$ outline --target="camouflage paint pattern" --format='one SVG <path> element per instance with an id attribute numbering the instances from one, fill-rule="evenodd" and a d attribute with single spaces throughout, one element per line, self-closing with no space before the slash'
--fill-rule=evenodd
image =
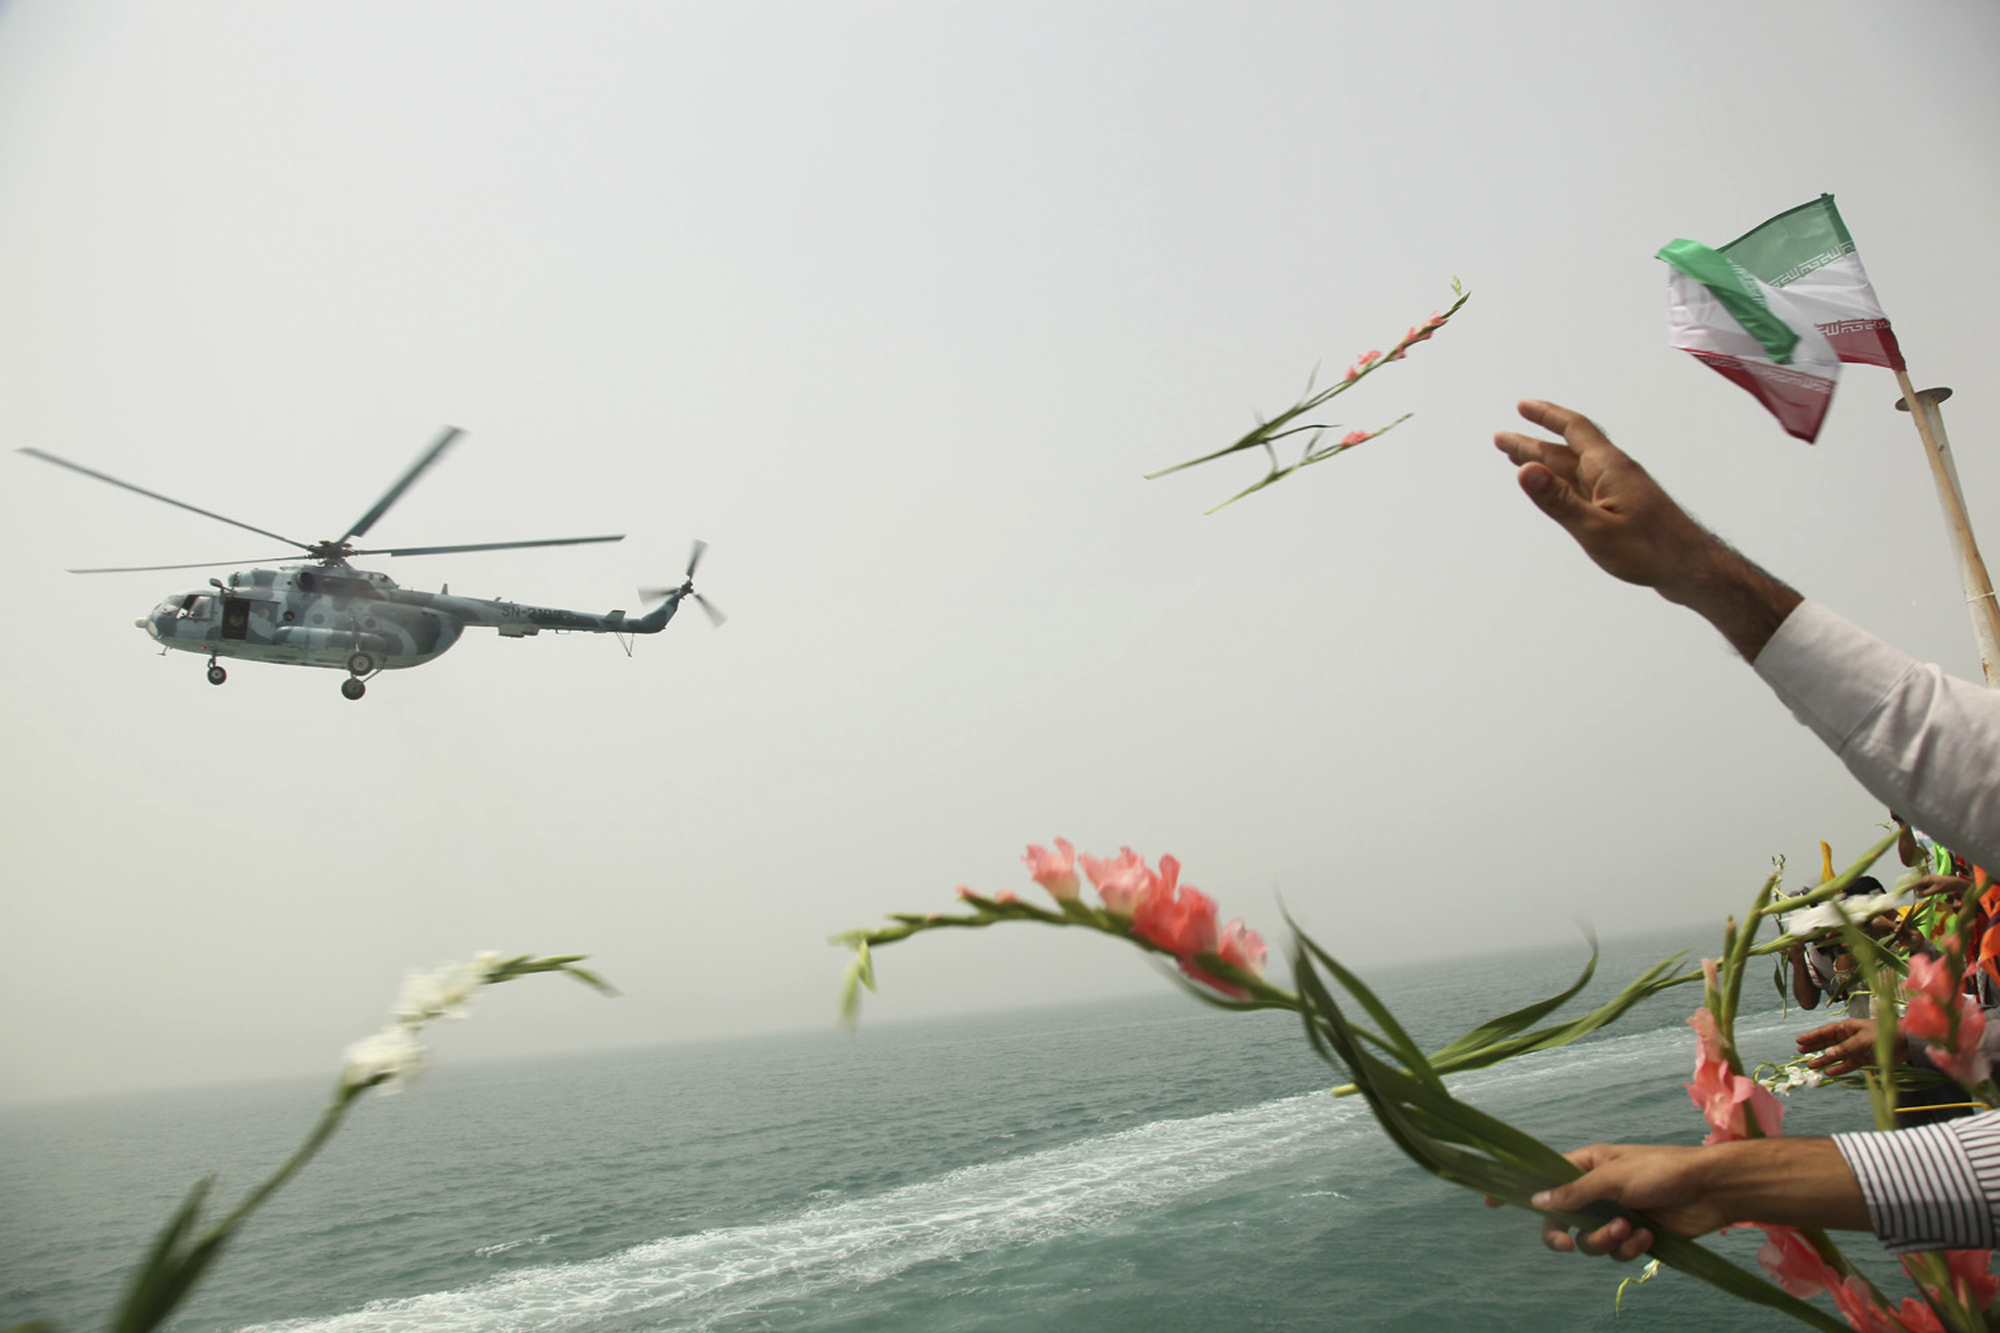
<path id="1" fill-rule="evenodd" d="M 166 648 L 208 656 L 330 668 L 362 674 L 421 665 L 451 649 L 467 626 L 491 626 L 503 637 L 529 637 L 547 630 L 593 633 L 648 634 L 660 632 L 675 613 L 686 588 L 676 589 L 651 614 L 634 620 L 618 609 L 601 615 L 402 588 L 385 574 L 343 566 L 292 565 L 240 571 L 199 591 L 171 596 L 135 624 Z"/>

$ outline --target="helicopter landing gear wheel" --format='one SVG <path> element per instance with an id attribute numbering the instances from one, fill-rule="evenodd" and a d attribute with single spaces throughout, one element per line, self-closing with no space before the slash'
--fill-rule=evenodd
<path id="1" fill-rule="evenodd" d="M 364 696 L 366 687 L 362 680 L 355 677 L 351 677 L 341 683 L 341 692 L 348 700 L 358 700 Z"/>
<path id="2" fill-rule="evenodd" d="M 207 681 L 212 685 L 220 686 L 227 680 L 227 673 L 221 666 L 212 661 L 206 671 Z"/>
<path id="3" fill-rule="evenodd" d="M 348 660 L 347 667 L 353 677 L 365 677 L 374 671 L 374 664 L 371 656 L 364 652 L 356 652 Z"/>

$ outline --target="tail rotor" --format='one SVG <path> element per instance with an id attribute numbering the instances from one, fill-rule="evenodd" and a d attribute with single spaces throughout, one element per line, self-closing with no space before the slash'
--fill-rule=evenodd
<path id="1" fill-rule="evenodd" d="M 691 600 L 699 606 L 714 627 L 721 627 L 727 616 L 699 593 L 694 591 L 694 574 L 708 547 L 707 542 L 697 539 L 693 544 L 682 584 L 677 586 L 643 588 L 639 590 L 641 598 L 648 603 L 670 598 Z"/>

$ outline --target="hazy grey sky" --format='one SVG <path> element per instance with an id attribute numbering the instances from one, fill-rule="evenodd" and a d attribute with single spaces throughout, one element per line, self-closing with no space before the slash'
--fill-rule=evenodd
<path id="1" fill-rule="evenodd" d="M 2000 12 L 1988 3 L 821 4 L 14 3 L 0 14 L 0 441 L 59 453 L 244 521 L 311 538 L 339 534 L 448 422 L 470 433 L 370 536 L 414 544 L 628 531 L 621 546 L 379 562 L 404 584 L 603 611 L 677 575 L 693 537 L 713 543 L 701 585 L 733 618 L 719 633 L 690 613 L 626 660 L 608 638 L 467 636 L 448 656 L 342 700 L 336 673 L 242 663 L 214 690 L 191 655 L 160 659 L 131 620 L 206 572 L 73 578 L 64 568 L 271 555 L 259 539 L 10 454 L 0 461 L 0 567 L 7 580 L 0 1100 L 321 1071 L 382 1018 L 404 970 L 488 949 L 588 952 L 627 995 L 610 1005 L 575 987 L 507 988 L 440 1042 L 445 1060 L 830 1025 L 842 959 L 825 937 L 892 911 L 947 907 L 956 884 L 1025 888 L 1020 847 L 1064 833 L 1088 849 L 1175 853 L 1224 910 L 1278 934 L 1277 900 L 1357 964 L 1572 937 L 1579 914 L 1610 934 L 1740 911 L 1777 853 L 1808 881 L 1824 836 L 1845 859 L 1884 815 L 1695 618 L 1597 574 L 1520 496 L 1489 439 L 1524 394 L 1588 409 L 1709 523 L 1834 608 L 1963 675 L 1978 663 L 1929 476 L 1888 371 L 1849 366 L 1818 447 L 1791 442 L 1749 397 L 1664 344 L 1666 240 L 1727 241 L 1773 213 L 1833 190 L 1920 382 L 1957 387 L 1946 413 L 1973 517 L 2000 544 L 1995 392 Z M 875 1020 L 1144 991 L 1162 983 L 1110 943 L 1015 927 L 885 950 Z M 1142 482 L 1289 404 L 1316 362 L 1334 371 L 1449 301 L 1453 274 L 1475 293 L 1450 329 L 1340 402 L 1343 430 L 1417 413 L 1394 434 L 1213 517 L 1201 511 L 1257 474 L 1247 459 Z"/>

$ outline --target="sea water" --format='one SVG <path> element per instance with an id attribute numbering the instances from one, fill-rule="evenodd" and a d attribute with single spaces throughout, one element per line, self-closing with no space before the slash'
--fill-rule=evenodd
<path id="1" fill-rule="evenodd" d="M 170 1327 L 188 1333 L 251 1329 L 304 1333 L 693 1333 L 1027 1330 L 1156 1333 L 1219 1329 L 1434 1329 L 1470 1320 L 1483 1330 L 1777 1328 L 1791 1323 L 1668 1271 L 1614 1307 L 1616 1285 L 1637 1268 L 1546 1252 L 1527 1213 L 1492 1210 L 1402 1158 L 1357 1099 L 1328 1096 L 1340 1075 L 1315 1057 L 1291 1015 L 1224 1013 L 1167 993 L 1147 999 L 611 1054 L 436 1068 L 400 1097 L 368 1097 L 327 1150 L 252 1220 Z M 101 1328 L 146 1244 L 195 1179 L 214 1172 L 224 1207 L 284 1159 L 313 1121 L 327 1088 L 318 1082 L 239 1086 L 15 1108 L 0 1114 L 0 1325 L 40 1316 L 71 1330 Z M 1692 986 L 1662 996 L 1585 1042 L 1452 1079 L 1456 1094 L 1562 1148 L 1605 1139 L 1697 1143 L 1705 1129 L 1683 1090 L 1694 1055 L 1685 1019 L 1700 997 Z M 1569 983 L 1587 952 L 1578 946 L 1394 969 L 1370 978 L 1426 1045 Z M 1752 1056 L 1783 1058 L 1791 1035 L 1814 1023 L 1756 980 L 1738 1034 Z M 1785 1130 L 1810 1134 L 1867 1126 L 1860 1096 L 1825 1088 L 1792 1095 Z M 1661 937 L 1610 946 L 1591 994 L 1601 999 L 1645 964 L 1691 941 Z M 1711 1242 L 1752 1268 L 1759 1233 Z"/>

